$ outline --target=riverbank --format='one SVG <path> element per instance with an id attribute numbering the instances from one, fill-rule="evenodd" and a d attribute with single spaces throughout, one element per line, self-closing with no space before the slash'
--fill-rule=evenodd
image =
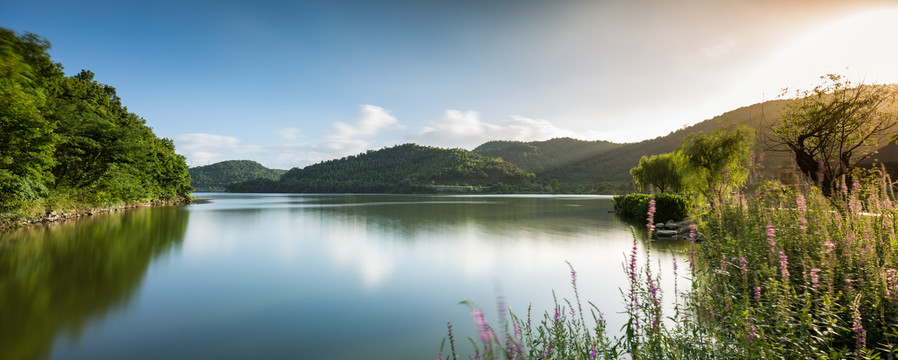
<path id="1" fill-rule="evenodd" d="M 137 208 L 155 206 L 171 206 L 182 205 L 191 203 L 194 199 L 179 199 L 177 200 L 156 200 L 148 202 L 125 204 L 110 207 L 106 207 L 79 209 L 68 211 L 50 211 L 44 214 L 30 218 L 0 221 L 0 231 L 5 231 L 38 224 L 45 224 L 64 221 L 106 213 L 110 213 Z"/>

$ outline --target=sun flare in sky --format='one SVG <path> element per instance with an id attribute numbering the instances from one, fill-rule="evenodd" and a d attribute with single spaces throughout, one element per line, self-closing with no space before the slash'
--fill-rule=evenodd
<path id="1" fill-rule="evenodd" d="M 273 168 L 290 168 L 404 143 L 471 149 L 488 140 L 543 141 L 555 137 L 632 142 L 653 138 L 744 106 L 777 98 L 784 88 L 810 89 L 827 73 L 840 73 L 853 82 L 898 84 L 898 6 L 891 1 L 875 0 L 843 1 L 775 0 L 510 1 L 448 1 L 336 0 L 325 2 L 273 0 L 205 2 L 160 0 L 155 2 L 0 1 L 0 25 L 18 32 L 34 32 L 52 42 L 51 55 L 72 75 L 86 68 L 97 74 L 97 80 L 115 87 L 127 108 L 145 119 L 159 136 L 171 138 L 192 167 L 232 159 L 251 159 Z"/>
<path id="2" fill-rule="evenodd" d="M 756 72 L 756 88 L 761 88 L 766 83 L 776 86 L 803 89 L 812 88 L 815 84 L 812 80 L 827 73 L 846 74 L 852 82 L 879 83 L 898 83 L 898 27 L 898 7 L 893 7 L 851 14 L 798 35 L 795 39 L 779 49 L 775 50 L 770 58 L 759 66 Z"/>

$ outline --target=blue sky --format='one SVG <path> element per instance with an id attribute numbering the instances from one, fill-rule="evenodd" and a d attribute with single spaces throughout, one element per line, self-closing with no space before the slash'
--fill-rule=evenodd
<path id="1" fill-rule="evenodd" d="M 0 26 L 39 34 L 52 42 L 51 54 L 71 75 L 85 68 L 95 72 L 99 81 L 115 86 L 126 107 L 145 118 L 159 136 L 171 138 L 192 167 L 229 159 L 254 159 L 270 167 L 288 168 L 408 142 L 469 149 L 488 140 L 544 140 L 559 136 L 629 142 L 655 137 L 742 106 L 776 98 L 784 87 L 809 88 L 826 72 L 844 73 L 855 81 L 898 83 L 898 8 L 887 1 L 726 0 L 544 1 L 513 0 L 391 1 L 11 1 L 0 2 Z"/>

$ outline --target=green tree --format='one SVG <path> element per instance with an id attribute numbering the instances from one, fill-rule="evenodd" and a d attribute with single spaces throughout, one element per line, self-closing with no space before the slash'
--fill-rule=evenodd
<path id="1" fill-rule="evenodd" d="M 73 77 L 65 77 L 60 64 L 52 62 L 47 51 L 51 44 L 33 34 L 18 35 L 7 29 L 0 28 L 0 212 L 3 218 L 48 210 L 58 210 L 62 207 L 69 208 L 115 205 L 121 203 L 190 197 L 189 174 L 183 157 L 176 154 L 171 140 L 157 138 L 142 118 L 128 111 L 122 104 L 113 87 L 95 81 L 93 72 L 83 70 Z"/>
<path id="2" fill-rule="evenodd" d="M 711 200 L 720 200 L 730 191 L 743 184 L 748 179 L 748 166 L 749 156 L 754 143 L 754 132 L 744 127 L 732 129 L 719 129 L 708 135 L 702 133 L 687 135 L 678 151 L 684 160 L 687 187 Z"/>
<path id="3" fill-rule="evenodd" d="M 551 188 L 553 193 L 557 193 L 559 192 L 560 184 L 558 180 L 553 178 L 549 183 L 550 188 Z"/>
<path id="4" fill-rule="evenodd" d="M 662 193 L 666 192 L 679 193 L 682 187 L 682 176 L 680 172 L 683 164 L 682 158 L 677 152 L 642 157 L 639 162 L 638 166 L 631 169 L 630 173 L 638 187 L 643 191 L 656 190 Z"/>
<path id="5" fill-rule="evenodd" d="M 45 74 L 60 74 L 52 69 L 55 65 L 43 56 L 50 45 L 31 34 L 20 36 L 9 30 L 0 28 L 0 211 L 10 211 L 20 207 L 23 201 L 33 201 L 44 195 L 45 189 L 43 183 L 51 178 L 46 169 L 53 165 L 54 125 L 41 115 L 41 110 L 46 103 L 46 94 L 41 76 Z"/>
<path id="6" fill-rule="evenodd" d="M 892 86 L 855 84 L 838 75 L 830 74 L 821 78 L 824 82 L 812 90 L 797 92 L 797 100 L 785 108 L 780 124 L 771 127 L 780 144 L 793 153 L 799 170 L 809 178 L 816 180 L 826 195 L 832 191 L 833 181 L 845 175 L 849 176 L 859 163 L 874 154 L 879 140 L 889 134 L 896 124 L 888 109 L 895 101 L 895 90 Z"/>

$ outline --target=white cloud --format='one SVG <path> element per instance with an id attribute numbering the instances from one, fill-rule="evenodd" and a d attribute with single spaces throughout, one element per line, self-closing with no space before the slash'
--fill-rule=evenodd
<path id="1" fill-rule="evenodd" d="M 303 137 L 303 134 L 301 130 L 297 128 L 286 128 L 275 131 L 276 135 L 282 139 L 287 140 L 294 140 Z"/>
<path id="2" fill-rule="evenodd" d="M 398 127 L 398 120 L 390 114 L 388 110 L 374 105 L 361 105 L 356 119 L 352 123 L 338 122 L 333 123 L 331 131 L 325 135 L 330 138 L 350 138 L 358 136 L 369 136 L 377 134 L 380 130 L 386 127 Z"/>
<path id="3" fill-rule="evenodd" d="M 176 137 L 175 140 L 178 144 L 178 148 L 182 150 L 191 150 L 203 148 L 236 146 L 240 143 L 239 139 L 235 137 L 201 133 L 191 133 Z"/>
<path id="4" fill-rule="evenodd" d="M 213 163 L 225 160 L 244 159 L 249 158 L 256 154 L 260 151 L 260 147 L 255 145 L 244 145 L 237 137 L 203 133 L 191 133 L 175 137 L 174 141 L 176 145 L 176 149 L 187 158 L 188 165 L 193 166 L 207 165 Z"/>
<path id="5" fill-rule="evenodd" d="M 511 116 L 497 124 L 493 124 L 481 121 L 479 113 L 471 111 L 446 110 L 443 117 L 431 126 L 425 128 L 419 132 L 419 141 L 424 144 L 448 147 L 454 147 L 473 148 L 487 141 L 496 140 L 537 141 L 560 137 L 568 137 L 583 138 L 574 131 L 558 127 L 546 120 L 529 118 L 517 115 Z"/>

